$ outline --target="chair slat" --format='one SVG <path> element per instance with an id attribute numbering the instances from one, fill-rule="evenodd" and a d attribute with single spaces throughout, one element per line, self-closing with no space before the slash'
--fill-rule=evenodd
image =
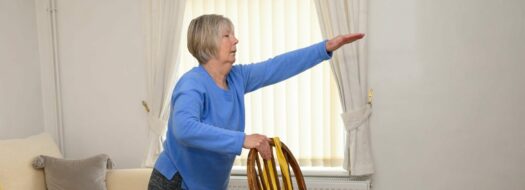
<path id="1" fill-rule="evenodd" d="M 258 175 L 255 176 L 259 176 L 259 180 L 256 178 L 258 188 L 262 190 L 266 190 L 266 187 L 263 185 L 264 183 L 263 175 L 260 174 L 264 174 L 263 169 L 261 167 L 260 161 L 258 156 L 254 157 L 256 158 L 256 163 L 257 167 Z"/>
<path id="2" fill-rule="evenodd" d="M 283 152 L 287 152 L 286 153 L 287 160 L 294 173 L 298 187 L 301 190 L 307 189 L 306 186 L 304 179 L 304 177 L 302 173 L 299 165 L 295 158 L 291 152 L 288 148 L 284 143 L 280 144 L 282 145 Z"/>
<path id="3" fill-rule="evenodd" d="M 272 141 L 270 141 L 270 146 L 271 144 L 273 158 L 268 161 L 263 159 L 263 163 L 261 167 L 261 160 L 259 159 L 259 155 L 256 149 L 251 149 L 248 156 L 247 165 L 247 174 L 248 178 L 249 186 L 251 190 L 276 190 L 281 188 L 279 184 L 279 178 L 278 174 L 276 170 L 276 166 L 274 158 L 276 158 L 273 152 L 273 148 L 276 144 Z M 291 152 L 288 148 L 284 143 L 280 143 L 283 154 L 287 163 L 286 166 L 289 172 L 288 171 L 290 181 L 292 181 L 292 170 L 299 190 L 306 190 L 306 185 L 303 176 L 297 161 Z M 286 176 L 282 176 L 283 184 L 283 189 L 289 190 L 289 188 L 286 184 L 285 180 Z M 265 187 L 267 182 L 269 187 Z M 270 180 L 274 180 L 273 184 Z"/>
<path id="4" fill-rule="evenodd" d="M 274 176 L 272 181 L 274 182 L 276 190 L 280 190 L 279 175 L 277 174 L 275 158 L 277 156 L 273 156 L 271 160 L 270 158 L 271 164 L 271 166 L 273 170 L 270 170 L 273 172 L 273 176 Z"/>
<path id="5" fill-rule="evenodd" d="M 266 182 L 265 180 L 265 184 L 267 184 L 268 189 L 271 190 L 275 190 L 275 189 L 272 185 L 272 177 L 270 169 L 271 168 L 270 163 L 268 160 L 264 160 L 263 158 L 264 168 L 264 175 Z"/>

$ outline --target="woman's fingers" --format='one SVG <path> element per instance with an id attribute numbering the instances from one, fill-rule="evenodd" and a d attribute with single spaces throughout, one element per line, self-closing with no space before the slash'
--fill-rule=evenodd
<path id="1" fill-rule="evenodd" d="M 330 52 L 337 50 L 337 49 L 346 44 L 351 43 L 358 40 L 363 38 L 366 35 L 362 33 L 356 33 L 352 34 L 340 35 L 329 40 L 326 44 L 326 50 Z"/>
<path id="2" fill-rule="evenodd" d="M 248 149 L 255 148 L 257 149 L 260 154 L 262 158 L 266 160 L 271 159 L 272 155 L 271 150 L 269 143 L 271 139 L 266 137 L 266 136 L 258 134 L 252 134 L 250 135 L 246 135 L 243 147 Z"/>
<path id="3" fill-rule="evenodd" d="M 263 142 L 260 143 L 258 147 L 256 147 L 260 154 L 263 159 L 268 160 L 272 158 L 272 156 L 271 147 L 269 143 L 271 140 L 271 139 L 264 136 Z M 262 134 L 261 136 L 263 136 Z"/>
<path id="4" fill-rule="evenodd" d="M 258 150 L 260 154 L 263 159 L 268 160 L 272 158 L 272 155 L 270 147 L 268 143 L 263 143 L 256 149 Z"/>
<path id="5" fill-rule="evenodd" d="M 354 41 L 358 40 L 364 37 L 366 35 L 362 33 L 355 33 L 353 34 L 342 35 L 341 38 L 343 39 L 343 43 L 350 43 Z"/>

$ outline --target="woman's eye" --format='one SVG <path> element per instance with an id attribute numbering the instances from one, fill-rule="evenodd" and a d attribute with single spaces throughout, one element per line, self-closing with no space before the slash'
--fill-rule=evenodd
<path id="1" fill-rule="evenodd" d="M 224 37 L 228 37 L 229 39 L 230 35 L 224 35 Z"/>

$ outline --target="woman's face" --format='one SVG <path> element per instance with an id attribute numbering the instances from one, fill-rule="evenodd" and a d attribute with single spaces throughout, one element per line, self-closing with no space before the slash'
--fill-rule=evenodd
<path id="1" fill-rule="evenodd" d="M 238 43 L 238 39 L 236 38 L 234 34 L 233 29 L 227 28 L 221 32 L 219 42 L 219 46 L 218 50 L 217 59 L 222 62 L 233 64 L 235 62 L 236 48 L 236 44 Z"/>

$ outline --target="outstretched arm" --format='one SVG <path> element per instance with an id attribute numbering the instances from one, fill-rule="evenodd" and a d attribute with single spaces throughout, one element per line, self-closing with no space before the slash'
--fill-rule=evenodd
<path id="1" fill-rule="evenodd" d="M 308 47 L 295 50 L 255 64 L 242 65 L 238 68 L 244 77 L 245 81 L 245 93 L 250 92 L 262 87 L 273 84 L 291 77 L 305 70 L 314 66 L 322 61 L 329 59 L 332 55 L 331 52 L 334 51 L 344 45 L 358 40 L 364 37 L 364 34 L 360 33 L 341 35 L 336 37 Z"/>
<path id="2" fill-rule="evenodd" d="M 366 35 L 362 33 L 353 33 L 355 34 L 351 34 L 341 35 L 337 36 L 329 40 L 326 44 L 326 49 L 328 52 L 332 52 L 336 50 L 342 46 L 346 44 L 348 44 L 363 38 Z"/>

